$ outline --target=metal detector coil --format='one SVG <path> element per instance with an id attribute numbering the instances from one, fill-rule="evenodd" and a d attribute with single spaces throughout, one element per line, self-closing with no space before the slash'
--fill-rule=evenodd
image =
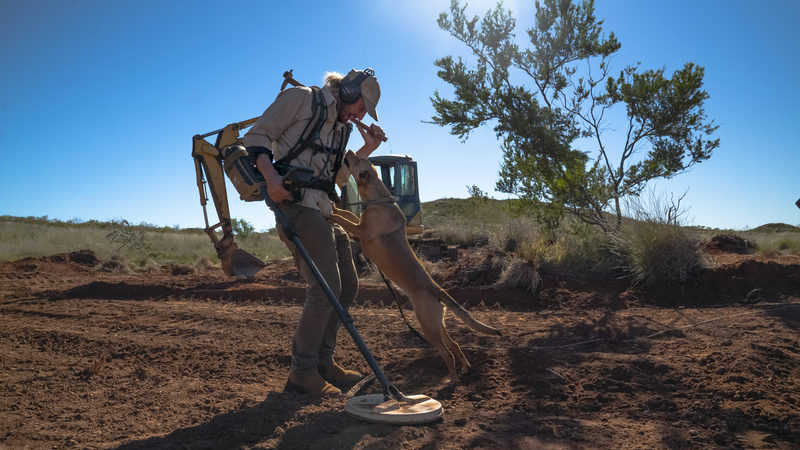
<path id="1" fill-rule="evenodd" d="M 351 398 L 346 402 L 345 412 L 357 418 L 370 422 L 403 425 L 429 423 L 439 420 L 443 414 L 443 408 L 440 402 L 425 395 L 410 395 L 408 398 L 419 403 L 410 403 L 391 398 L 387 400 L 383 394 L 368 394 Z"/>

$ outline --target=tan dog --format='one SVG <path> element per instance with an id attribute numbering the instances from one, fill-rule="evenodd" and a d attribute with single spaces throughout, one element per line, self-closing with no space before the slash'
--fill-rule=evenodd
<path id="1" fill-rule="evenodd" d="M 501 332 L 476 320 L 430 277 L 409 245 L 406 234 L 406 218 L 387 188 L 379 178 L 376 170 L 367 160 L 361 159 L 350 150 L 345 156 L 345 164 L 355 178 L 360 196 L 366 207 L 360 218 L 348 211 L 335 208 L 330 220 L 341 225 L 350 235 L 359 238 L 363 253 L 371 261 L 409 296 L 425 337 L 438 352 L 446 364 L 452 381 L 457 380 L 456 358 L 466 370 L 470 365 L 458 344 L 452 340 L 445 327 L 444 319 L 447 305 L 455 315 L 474 330 L 499 336 Z"/>

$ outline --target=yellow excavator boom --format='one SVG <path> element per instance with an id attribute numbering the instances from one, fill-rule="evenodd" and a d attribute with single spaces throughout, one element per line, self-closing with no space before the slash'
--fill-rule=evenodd
<path id="1" fill-rule="evenodd" d="M 217 254 L 221 261 L 223 271 L 229 276 L 244 277 L 252 277 L 266 265 L 260 259 L 238 248 L 234 238 L 223 169 L 223 163 L 221 150 L 231 145 L 239 143 L 239 131 L 253 124 L 258 117 L 230 124 L 221 129 L 201 135 L 193 136 L 192 154 L 195 164 L 197 183 L 206 226 L 205 230 L 215 247 Z M 208 198 L 206 194 L 206 181 L 210 186 L 211 194 L 219 221 L 214 225 L 210 225 L 206 206 Z M 212 146 L 205 138 L 217 135 L 216 144 Z M 222 238 L 217 237 L 217 231 L 220 227 L 222 232 Z"/>

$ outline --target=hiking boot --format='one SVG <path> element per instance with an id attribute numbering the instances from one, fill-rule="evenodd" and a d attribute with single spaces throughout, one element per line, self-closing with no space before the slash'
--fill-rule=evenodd
<path id="1" fill-rule="evenodd" d="M 325 380 L 343 391 L 347 391 L 365 376 L 356 371 L 345 369 L 334 361 L 329 365 L 322 365 L 318 366 L 319 373 Z"/>
<path id="2" fill-rule="evenodd" d="M 312 395 L 312 396 L 335 395 L 341 394 L 341 390 L 335 386 L 325 381 L 317 371 L 306 373 L 302 373 L 290 372 L 284 391 Z"/>

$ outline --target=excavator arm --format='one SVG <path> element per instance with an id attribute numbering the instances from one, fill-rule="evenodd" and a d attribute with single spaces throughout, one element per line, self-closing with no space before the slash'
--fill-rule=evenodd
<path id="1" fill-rule="evenodd" d="M 197 182 L 205 223 L 205 230 L 215 247 L 217 254 L 221 261 L 223 271 L 229 276 L 244 277 L 252 277 L 266 265 L 260 259 L 238 248 L 234 238 L 223 169 L 222 149 L 235 144 L 239 143 L 239 131 L 253 124 L 259 117 L 230 124 L 221 129 L 201 135 L 193 136 L 192 154 L 195 164 Z M 209 185 L 219 222 L 210 226 L 206 205 L 208 200 L 205 184 Z M 215 145 L 211 145 L 206 138 L 214 135 L 218 136 Z M 218 237 L 217 232 L 221 228 L 222 238 Z"/>

